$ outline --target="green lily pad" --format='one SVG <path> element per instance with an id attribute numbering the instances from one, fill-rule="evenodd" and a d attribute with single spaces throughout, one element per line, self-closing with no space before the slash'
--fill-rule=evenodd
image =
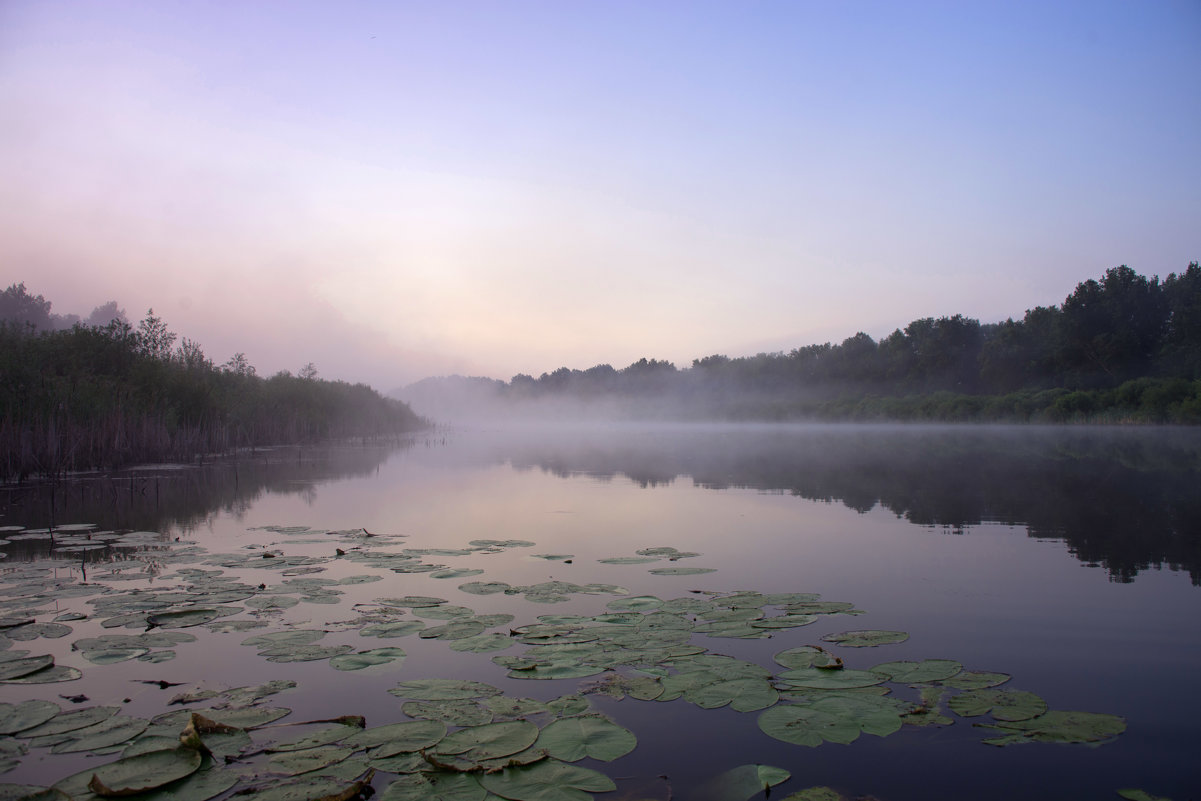
<path id="1" fill-rule="evenodd" d="M 149 614 L 146 618 L 148 624 L 163 628 L 184 628 L 198 625 L 209 622 L 225 615 L 225 611 L 213 608 L 199 608 L 176 611 Z"/>
<path id="2" fill-rule="evenodd" d="M 420 679 L 403 682 L 387 692 L 399 697 L 416 700 L 451 700 L 487 697 L 502 694 L 501 690 L 491 685 L 476 681 L 434 678 L 436 679 Z"/>
<path id="3" fill-rule="evenodd" d="M 346 671 L 359 670 L 378 665 L 395 662 L 402 663 L 406 653 L 402 649 L 391 647 L 338 655 L 330 659 L 330 665 L 336 669 Z"/>
<path id="4" fill-rule="evenodd" d="M 458 730 L 449 734 L 437 745 L 435 752 L 439 755 L 453 755 L 461 762 L 479 762 L 496 759 L 520 752 L 531 746 L 539 736 L 538 726 L 528 721 L 516 720 L 490 723 Z"/>
<path id="5" fill-rule="evenodd" d="M 112 664 L 140 657 L 149 653 L 150 649 L 143 647 L 114 647 L 116 648 L 92 649 L 82 651 L 82 656 L 90 662 L 100 665 Z"/>
<path id="6" fill-rule="evenodd" d="M 845 669 L 837 670 L 827 670 L 811 667 L 794 669 L 782 672 L 779 677 L 790 686 L 817 689 L 851 689 L 877 685 L 889 680 L 886 675 L 870 671 Z"/>
<path id="7" fill-rule="evenodd" d="M 120 711 L 120 706 L 96 706 L 65 712 L 40 725 L 21 732 L 21 737 L 39 737 L 66 733 L 87 727 L 108 719 Z"/>
<path id="8" fill-rule="evenodd" d="M 740 712 L 750 712 L 770 707 L 778 701 L 780 695 L 767 680 L 756 678 L 738 678 L 725 681 L 720 681 L 688 690 L 684 694 L 684 699 L 703 708 L 719 708 L 727 705 Z"/>
<path id="9" fill-rule="evenodd" d="M 983 689 L 998 686 L 1010 680 L 1011 675 L 1003 673 L 976 671 L 962 671 L 962 672 L 940 682 L 944 686 L 956 689 L 964 690 Z"/>
<path id="10" fill-rule="evenodd" d="M 1047 712 L 1047 704 L 1041 697 L 1029 692 L 988 688 L 963 692 L 950 699 L 948 703 L 951 710 L 962 717 L 973 717 L 991 713 L 995 719 L 1005 721 L 1021 721 L 1037 717 Z"/>
<path id="11" fill-rule="evenodd" d="M 14 705 L 8 704 L 0 704 L 0 734 L 4 735 L 13 734 L 39 726 L 53 718 L 61 712 L 61 708 L 55 703 L 42 700 L 27 700 Z"/>
<path id="12" fill-rule="evenodd" d="M 746 801 L 760 794 L 770 793 L 770 788 L 786 781 L 792 776 L 788 770 L 763 765 L 750 764 L 738 767 L 725 772 L 708 781 L 701 797 L 701 801 Z"/>
<path id="13" fill-rule="evenodd" d="M 354 749 L 343 746 L 326 746 L 290 751 L 273 755 L 268 762 L 268 769 L 272 772 L 290 776 L 294 776 L 322 769 L 342 761 L 354 753 Z"/>
<path id="14" fill-rule="evenodd" d="M 96 768 L 88 786 L 95 794 L 104 797 L 128 796 L 152 790 L 183 778 L 197 771 L 202 763 L 201 753 L 194 749 L 180 747 L 168 750 L 154 751 L 123 759 Z"/>
<path id="15" fill-rule="evenodd" d="M 505 582 L 478 582 L 469 582 L 458 586 L 459 590 L 466 593 L 478 595 L 486 595 L 503 593 L 512 588 L 511 585 Z"/>
<path id="16" fill-rule="evenodd" d="M 359 631 L 360 636 L 366 637 L 389 638 L 396 638 L 410 635 L 422 631 L 425 627 L 425 623 L 418 620 L 406 620 L 384 623 L 376 623 L 367 625 Z"/>
<path id="17" fill-rule="evenodd" d="M 18 677 L 4 680 L 0 682 L 6 684 L 34 684 L 57 683 L 78 680 L 83 676 L 82 672 L 73 667 L 61 665 L 55 665 Z"/>
<path id="18" fill-rule="evenodd" d="M 475 620 L 454 621 L 440 626 L 429 627 L 419 632 L 419 638 L 426 639 L 458 640 L 476 636 L 486 631 L 486 626 Z"/>
<path id="19" fill-rule="evenodd" d="M 287 716 L 293 710 L 286 708 L 253 706 L 239 708 L 204 710 L 205 715 L 218 723 L 241 729 L 250 729 L 265 725 Z"/>
<path id="20" fill-rule="evenodd" d="M 409 717 L 433 721 L 438 721 L 457 726 L 477 726 L 492 722 L 493 712 L 474 699 L 450 699 L 452 700 L 410 701 L 402 704 L 402 712 Z"/>
<path id="21" fill-rule="evenodd" d="M 70 797 L 60 790 L 37 785 L 11 784 L 0 784 L 0 801 L 70 801 Z"/>
<path id="22" fill-rule="evenodd" d="M 54 659 L 52 655 L 47 655 L 19 658 L 0 662 L 0 680 L 15 679 L 36 672 L 54 665 Z"/>
<path id="23" fill-rule="evenodd" d="M 451 650 L 462 652 L 483 653 L 505 650 L 513 646 L 513 639 L 504 634 L 496 633 L 485 633 L 452 641 L 449 646 Z"/>
<path id="24" fill-rule="evenodd" d="M 909 661 L 897 661 L 882 663 L 872 667 L 871 671 L 888 675 L 891 681 L 907 684 L 927 683 L 947 680 L 962 671 L 962 664 L 956 661 L 943 659 L 928 659 L 919 662 Z"/>
<path id="25" fill-rule="evenodd" d="M 616 789 L 616 785 L 606 776 L 596 771 L 553 760 L 544 760 L 528 766 L 507 768 L 502 771 L 483 775 L 479 782 L 488 791 L 511 801 L 593 801 L 588 793 L 608 792 Z"/>
<path id="26" fill-rule="evenodd" d="M 835 643 L 848 647 L 871 647 L 902 642 L 908 639 L 909 635 L 905 632 L 880 630 L 860 630 L 829 634 L 822 637 L 823 641 Z"/>
<path id="27" fill-rule="evenodd" d="M 444 772 L 405 775 L 388 785 L 380 796 L 380 801 L 485 801 L 488 794 L 474 775 L 462 773 Z"/>
<path id="28" fill-rule="evenodd" d="M 273 752 L 297 751 L 337 743 L 363 731 L 361 727 L 355 725 L 341 724 L 336 724 L 315 731 L 296 739 L 271 745 L 267 750 Z"/>
<path id="29" fill-rule="evenodd" d="M 50 751 L 55 754 L 86 752 L 97 752 L 109 747 L 128 742 L 144 732 L 150 726 L 149 721 L 137 718 L 114 717 L 100 723 L 70 733 L 70 738 L 53 746 Z"/>
<path id="30" fill-rule="evenodd" d="M 663 605 L 663 601 L 657 597 L 653 596 L 630 596 L 632 597 L 618 598 L 606 604 L 606 608 L 615 611 L 645 611 L 659 608 Z"/>
<path id="31" fill-rule="evenodd" d="M 717 568 L 683 567 L 666 567 L 650 569 L 648 572 L 655 575 L 669 575 L 674 576 L 693 575 L 697 575 L 716 572 Z"/>
<path id="32" fill-rule="evenodd" d="M 762 712 L 758 719 L 759 728 L 773 738 L 794 744 L 815 747 L 826 741 L 844 744 L 849 744 L 859 737 L 861 728 L 854 720 L 805 705 L 777 705 Z"/>
<path id="33" fill-rule="evenodd" d="M 584 715 L 556 720 L 547 725 L 538 737 L 537 748 L 544 748 L 551 757 L 567 762 L 573 762 L 589 757 L 603 761 L 612 761 L 632 751 L 638 742 L 633 733 L 603 716 Z"/>
<path id="34" fill-rule="evenodd" d="M 983 740 L 987 744 L 1001 746 L 1027 742 L 1071 743 L 1099 743 L 1113 738 L 1125 731 L 1126 725 L 1124 718 L 1109 714 L 1068 711 L 1051 711 L 1033 719 L 981 726 L 1001 732 L 1004 736 Z"/>
<path id="35" fill-rule="evenodd" d="M 307 645 L 305 646 L 286 646 L 261 650 L 258 655 L 266 657 L 267 661 L 279 663 L 314 661 L 327 659 L 352 652 L 354 647 L 349 645 L 327 646 Z"/>
<path id="36" fill-rule="evenodd" d="M 397 723 L 366 729 L 345 739 L 343 744 L 357 748 L 382 748 L 378 755 L 385 756 L 405 752 L 414 752 L 432 747 L 446 736 L 447 728 L 444 722 L 432 720 L 416 720 Z"/>
<path id="37" fill-rule="evenodd" d="M 842 659 L 817 646 L 802 646 L 782 651 L 774 655 L 773 659 L 782 666 L 795 669 L 813 667 L 825 669 L 842 669 Z"/>
<path id="38" fill-rule="evenodd" d="M 328 633 L 323 630 L 311 630 L 299 629 L 271 633 L 249 637 L 241 641 L 242 645 L 252 646 L 260 648 L 273 648 L 287 646 L 300 646 L 312 644 L 323 638 Z"/>

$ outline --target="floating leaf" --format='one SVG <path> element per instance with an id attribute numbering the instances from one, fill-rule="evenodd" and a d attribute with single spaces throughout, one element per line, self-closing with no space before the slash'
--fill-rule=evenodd
<path id="1" fill-rule="evenodd" d="M 994 718 L 1004 721 L 1022 721 L 1044 714 L 1047 710 L 1047 704 L 1042 698 L 1033 693 L 1022 691 L 1002 690 L 989 688 L 962 692 L 949 700 L 948 705 L 956 714 L 965 717 L 979 716 L 991 712 Z"/>
<path id="2" fill-rule="evenodd" d="M 962 669 L 962 664 L 956 661 L 943 659 L 929 659 L 918 662 L 912 661 L 897 661 L 882 663 L 872 667 L 871 671 L 887 675 L 891 681 L 908 684 L 927 683 L 949 679 L 959 673 Z"/>
<path id="3" fill-rule="evenodd" d="M 338 724 L 326 727 L 296 739 L 271 745 L 268 751 L 273 752 L 279 752 L 303 750 L 338 742 L 363 732 L 362 728 L 355 725 Z"/>
<path id="4" fill-rule="evenodd" d="M 402 682 L 388 692 L 399 697 L 417 700 L 443 700 L 466 699 L 499 695 L 503 691 L 491 685 L 476 681 L 434 678 L 413 680 Z"/>
<path id="5" fill-rule="evenodd" d="M 60 790 L 36 785 L 12 784 L 0 784 L 0 801 L 70 801 L 70 797 Z"/>
<path id="6" fill-rule="evenodd" d="M 873 686 L 888 681 L 886 675 L 870 671 L 845 669 L 837 670 L 827 670 L 810 667 L 785 671 L 779 674 L 781 679 L 791 686 L 818 689 L 848 689 Z"/>
<path id="7" fill-rule="evenodd" d="M 606 608 L 616 611 L 644 611 L 653 609 L 657 609 L 662 606 L 663 601 L 655 596 L 633 596 L 625 598 L 618 598 L 606 604 Z"/>
<path id="8" fill-rule="evenodd" d="M 908 639 L 908 634 L 904 632 L 880 630 L 859 630 L 826 635 L 822 637 L 823 641 L 836 643 L 848 647 L 871 647 L 902 642 Z"/>
<path id="9" fill-rule="evenodd" d="M 39 737 L 66 733 L 87 727 L 108 719 L 121 710 L 119 706 L 96 706 L 65 712 L 38 726 L 26 730 L 21 733 L 21 737 Z"/>
<path id="10" fill-rule="evenodd" d="M 402 712 L 410 717 L 442 722 L 457 726 L 476 726 L 492 722 L 493 713 L 474 699 L 452 699 L 454 700 L 412 701 L 402 704 Z"/>
<path id="11" fill-rule="evenodd" d="M 529 721 L 517 720 L 491 723 L 458 730 L 447 735 L 437 746 L 435 750 L 438 755 L 453 755 L 463 762 L 480 762 L 516 754 L 532 745 L 539 735 L 538 727 Z"/>
<path id="12" fill-rule="evenodd" d="M 774 655 L 773 659 L 779 664 L 788 668 L 804 668 L 813 667 L 827 669 L 841 669 L 843 660 L 818 646 L 802 646 L 782 651 Z"/>
<path id="13" fill-rule="evenodd" d="M 747 801 L 756 795 L 768 793 L 771 787 L 787 781 L 792 775 L 789 771 L 769 766 L 754 764 L 748 764 L 727 771 L 709 780 L 700 796 L 705 801 Z"/>
<path id="14" fill-rule="evenodd" d="M 294 647 L 286 646 L 262 650 L 259 655 L 266 657 L 267 661 L 281 663 L 312 661 L 327 659 L 347 653 L 353 650 L 353 646 L 347 645 L 329 646 L 308 645 Z"/>
<path id="15" fill-rule="evenodd" d="M 96 768 L 88 786 L 95 794 L 105 797 L 127 796 L 152 790 L 192 774 L 200 767 L 202 760 L 201 754 L 197 750 L 183 747 L 168 750 L 154 751 L 123 759 Z"/>
<path id="16" fill-rule="evenodd" d="M 777 705 L 761 713 L 758 719 L 759 728 L 773 738 L 794 744 L 815 747 L 826 741 L 848 744 L 858 738 L 861 730 L 859 725 L 853 720 L 804 705 Z"/>
<path id="17" fill-rule="evenodd" d="M 403 776 L 388 785 L 380 797 L 380 801 L 484 801 L 488 794 L 475 776 L 469 774 L 445 772 L 414 774 Z"/>
<path id="18" fill-rule="evenodd" d="M 1026 742 L 1076 743 L 1088 743 L 1101 742 L 1117 736 L 1126 729 L 1125 720 L 1118 716 L 1107 714 L 1070 711 L 1051 711 L 1041 716 L 1026 720 L 981 726 L 1003 732 L 1006 736 L 983 740 L 988 744 L 1002 746 Z"/>
<path id="19" fill-rule="evenodd" d="M 769 707 L 777 702 L 779 695 L 767 680 L 754 678 L 740 678 L 726 681 L 720 681 L 689 690 L 684 693 L 684 699 L 703 708 L 717 708 L 728 705 L 740 712 L 751 712 Z"/>
<path id="20" fill-rule="evenodd" d="M 553 760 L 547 760 L 523 767 L 507 768 L 497 773 L 485 774 L 480 778 L 480 782 L 486 790 L 511 801 L 592 801 L 588 793 L 607 792 L 617 789 L 613 781 L 599 772 Z"/>
<path id="21" fill-rule="evenodd" d="M 284 752 L 272 756 L 268 763 L 268 769 L 273 772 L 293 776 L 321 769 L 342 761 L 355 752 L 353 748 L 342 746 L 324 746 L 302 750 Z"/>
<path id="22" fill-rule="evenodd" d="M 366 729 L 345 739 L 344 744 L 357 748 L 383 748 L 379 755 L 388 756 L 396 753 L 417 751 L 431 747 L 443 739 L 448 731 L 446 725 L 440 721 L 430 720 L 417 720 L 397 723 Z"/>
<path id="23" fill-rule="evenodd" d="M 83 676 L 82 672 L 72 666 L 54 665 L 16 678 L 4 680 L 0 683 L 11 684 L 34 684 L 57 683 L 78 680 Z"/>
<path id="24" fill-rule="evenodd" d="M 671 575 L 675 576 L 690 575 L 696 575 L 716 572 L 717 568 L 683 567 L 666 567 L 650 569 L 648 572 L 655 575 Z"/>
<path id="25" fill-rule="evenodd" d="M 15 705 L 0 704 L 0 734 L 12 734 L 36 727 L 52 719 L 61 712 L 61 708 L 55 703 L 42 700 L 27 700 Z"/>
<path id="26" fill-rule="evenodd" d="M 1009 674 L 1002 673 L 975 671 L 962 671 L 961 673 L 939 682 L 947 687 L 963 690 L 981 689 L 993 687 L 1003 684 L 1012 678 Z"/>
<path id="27" fill-rule="evenodd" d="M 550 756 L 569 763 L 588 757 L 604 761 L 611 761 L 625 755 L 635 748 L 637 741 L 633 733 L 602 716 L 586 715 L 556 720 L 547 725 L 538 737 L 537 747 L 546 749 Z"/>
<path id="28" fill-rule="evenodd" d="M 146 617 L 147 622 L 152 625 L 164 628 L 182 628 L 194 626 L 206 623 L 228 614 L 227 611 L 210 608 L 198 608 L 151 614 Z"/>
<path id="29" fill-rule="evenodd" d="M 0 662 L 0 680 L 19 678 L 54 665 L 53 655 L 46 655 L 13 659 Z"/>
<path id="30" fill-rule="evenodd" d="M 336 656 L 330 659 L 330 665 L 336 669 L 346 671 L 360 670 L 377 665 L 403 661 L 406 653 L 400 648 L 380 648 L 354 653 L 349 653 Z"/>

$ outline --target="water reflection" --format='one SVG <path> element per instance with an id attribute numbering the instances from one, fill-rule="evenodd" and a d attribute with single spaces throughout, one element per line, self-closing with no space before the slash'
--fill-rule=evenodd
<path id="1" fill-rule="evenodd" d="M 298 494 L 312 505 L 323 482 L 372 476 L 396 449 L 412 446 L 411 441 L 395 445 L 370 444 L 355 446 L 267 449 L 202 466 L 149 465 L 111 473 L 89 474 L 62 481 L 0 486 L 0 526 L 17 526 L 34 529 L 81 522 L 93 523 L 99 529 L 186 533 L 205 527 L 215 515 L 228 514 L 238 519 L 266 495 Z M 51 541 L 47 539 L 15 540 L 0 548 L 10 562 L 50 557 Z M 104 551 L 85 552 L 83 559 L 108 558 Z"/>
<path id="2" fill-rule="evenodd" d="M 1031 537 L 1062 539 L 1081 562 L 1103 566 L 1115 581 L 1131 582 L 1142 569 L 1165 567 L 1187 571 L 1196 586 L 1201 580 L 1201 432 L 1185 429 L 1107 428 L 919 427 L 826 426 L 812 427 L 663 428 L 651 430 L 599 431 L 549 439 L 513 438 L 491 452 L 520 469 L 537 468 L 559 476 L 625 477 L 647 488 L 686 478 L 705 488 L 745 488 L 786 492 L 806 499 L 840 503 L 863 513 L 880 506 L 915 524 L 946 527 L 957 532 L 987 521 L 1026 527 Z"/>
<path id="3" fill-rule="evenodd" d="M 585 475 L 604 480 L 626 478 L 648 489 L 686 479 L 705 489 L 746 488 L 786 493 L 810 500 L 838 503 L 865 513 L 879 506 L 916 525 L 940 526 L 960 534 L 985 521 L 1025 527 L 1031 537 L 1063 540 L 1079 561 L 1104 567 L 1115 581 L 1128 582 L 1150 567 L 1187 571 L 1194 585 L 1201 584 L 1201 432 L 1191 429 L 983 427 L 849 426 L 679 426 L 461 431 L 412 449 L 408 456 L 444 468 L 472 471 L 505 464 L 519 471 L 535 469 L 563 477 Z M 0 524 L 32 527 L 85 520 L 102 528 L 187 532 L 203 526 L 217 513 L 239 517 L 266 494 L 298 494 L 312 504 L 322 482 L 372 476 L 397 449 L 372 446 L 263 451 L 251 457 L 193 469 L 147 468 L 50 484 L 0 487 Z M 10 559 L 34 559 L 48 553 L 49 544 L 36 541 L 1 546 Z"/>

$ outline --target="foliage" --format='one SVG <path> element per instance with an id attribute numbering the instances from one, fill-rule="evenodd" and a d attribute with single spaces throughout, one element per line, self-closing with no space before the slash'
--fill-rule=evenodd
<path id="1" fill-rule="evenodd" d="M 40 297 L 31 298 L 20 283 L 4 291 L 0 305 L 0 480 L 149 461 L 189 460 L 197 455 L 227 452 L 233 449 L 357 436 L 392 436 L 424 425 L 406 404 L 383 397 L 366 385 L 318 379 L 311 363 L 298 378 L 283 374 L 262 380 L 241 352 L 220 369 L 187 337 L 174 349 L 176 335 L 151 310 L 135 330 L 112 303 L 92 314 L 113 315 L 103 327 L 78 323 L 66 329 L 43 327 L 51 306 Z"/>

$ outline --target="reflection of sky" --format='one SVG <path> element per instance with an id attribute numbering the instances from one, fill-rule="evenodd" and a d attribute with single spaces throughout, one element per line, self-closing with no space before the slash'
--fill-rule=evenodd
<path id="1" fill-rule="evenodd" d="M 784 349 L 864 331 L 879 337 L 917 317 L 961 312 L 991 321 L 1062 300 L 1077 282 L 1123 262 L 1147 274 L 1183 269 L 1194 258 L 1199 162 L 1192 140 L 1201 112 L 1194 86 L 1201 19 L 1195 4 L 778 4 L 756 7 L 707 4 L 385 4 L 95 3 L 80 6 L 19 0 L 0 7 L 0 160 L 4 283 L 22 280 L 64 312 L 81 312 L 114 297 L 137 319 L 150 306 L 220 362 L 240 349 L 265 373 L 314 361 L 325 376 L 391 383 L 455 370 L 501 377 L 652 356 L 684 363 L 709 353 Z"/>
<path id="2" fill-rule="evenodd" d="M 381 536 L 370 544 L 378 550 L 464 547 L 471 539 L 529 539 L 535 546 L 459 557 L 427 556 L 424 561 L 485 570 L 469 579 L 437 579 L 425 574 L 394 574 L 344 559 L 323 563 L 318 579 L 377 573 L 382 581 L 337 586 L 344 594 L 337 605 L 300 603 L 272 621 L 302 628 L 331 628 L 322 644 L 349 644 L 361 649 L 399 645 L 408 655 L 403 665 L 353 674 L 342 674 L 323 662 L 273 665 L 238 643 L 254 632 L 205 636 L 206 642 L 180 645 L 177 660 L 159 665 L 91 667 L 68 649 L 73 638 L 110 632 L 94 620 L 75 622 L 73 637 L 36 645 L 86 672 L 78 687 L 99 703 L 130 696 L 126 714 L 153 714 L 172 692 L 129 682 L 142 677 L 216 688 L 286 677 L 299 681 L 302 690 L 269 698 L 267 703 L 295 708 L 300 719 L 366 712 L 370 726 L 400 719 L 400 701 L 386 693 L 400 680 L 436 676 L 476 679 L 503 686 L 514 695 L 548 698 L 576 690 L 576 682 L 509 681 L 486 655 L 456 654 L 444 642 L 411 637 L 386 640 L 360 637 L 347 622 L 378 598 L 429 594 L 483 613 L 510 612 L 518 625 L 543 615 L 599 613 L 611 596 L 581 594 L 562 604 L 534 604 L 517 595 L 472 596 L 457 589 L 466 580 L 497 580 L 520 584 L 556 579 L 620 584 L 634 593 L 683 598 L 693 589 L 820 593 L 824 599 L 854 602 L 866 615 L 824 617 L 804 628 L 778 631 L 766 640 L 699 639 L 708 648 L 770 665 L 773 653 L 848 629 L 878 628 L 908 631 L 910 640 L 883 648 L 839 651 L 853 668 L 899 659 L 950 658 L 972 669 L 1012 672 L 1012 688 L 1037 692 L 1055 707 L 1115 713 L 1127 717 L 1131 729 L 1116 743 L 1097 749 L 990 749 L 964 720 L 947 730 L 907 731 L 882 741 L 868 736 L 850 747 L 807 749 L 764 741 L 752 714 L 600 699 L 595 703 L 641 737 L 635 756 L 611 767 L 618 775 L 670 774 L 679 789 L 699 780 L 708 765 L 773 764 L 821 783 L 871 782 L 860 789 L 891 798 L 955 797 L 990 776 L 975 798 L 1024 796 L 1052 795 L 1057 777 L 1069 775 L 1078 796 L 1154 781 L 1160 792 L 1189 787 L 1187 768 L 1196 744 L 1187 707 L 1201 658 L 1196 589 L 1182 573 L 1147 571 L 1133 584 L 1113 584 L 1102 570 L 1083 567 L 1060 542 L 1030 539 L 1022 529 L 986 523 L 955 535 L 942 528 L 915 526 L 878 507 L 863 515 L 842 505 L 747 489 L 715 490 L 695 487 L 685 478 L 647 489 L 626 478 L 559 477 L 543 470 L 427 459 L 425 449 L 397 453 L 375 473 L 317 484 L 315 496 L 264 492 L 238 517 L 223 511 L 186 537 L 214 554 L 248 554 L 248 566 L 224 571 L 249 583 L 275 585 L 287 578 L 256 555 L 261 544 L 281 554 L 327 556 L 350 543 L 324 534 L 327 529 L 365 528 Z M 647 570 L 672 564 L 602 565 L 594 561 L 656 545 L 703 553 L 674 565 L 716 567 L 716 573 L 681 577 L 653 576 Z M 40 781 L 64 763 L 30 762 L 7 780 Z M 264 525 L 314 527 L 315 534 L 284 534 L 252 529 Z M 574 554 L 571 565 L 533 558 L 536 553 Z M 167 573 L 148 587 L 170 587 L 181 579 Z M 87 610 L 86 598 L 66 602 Z"/>

